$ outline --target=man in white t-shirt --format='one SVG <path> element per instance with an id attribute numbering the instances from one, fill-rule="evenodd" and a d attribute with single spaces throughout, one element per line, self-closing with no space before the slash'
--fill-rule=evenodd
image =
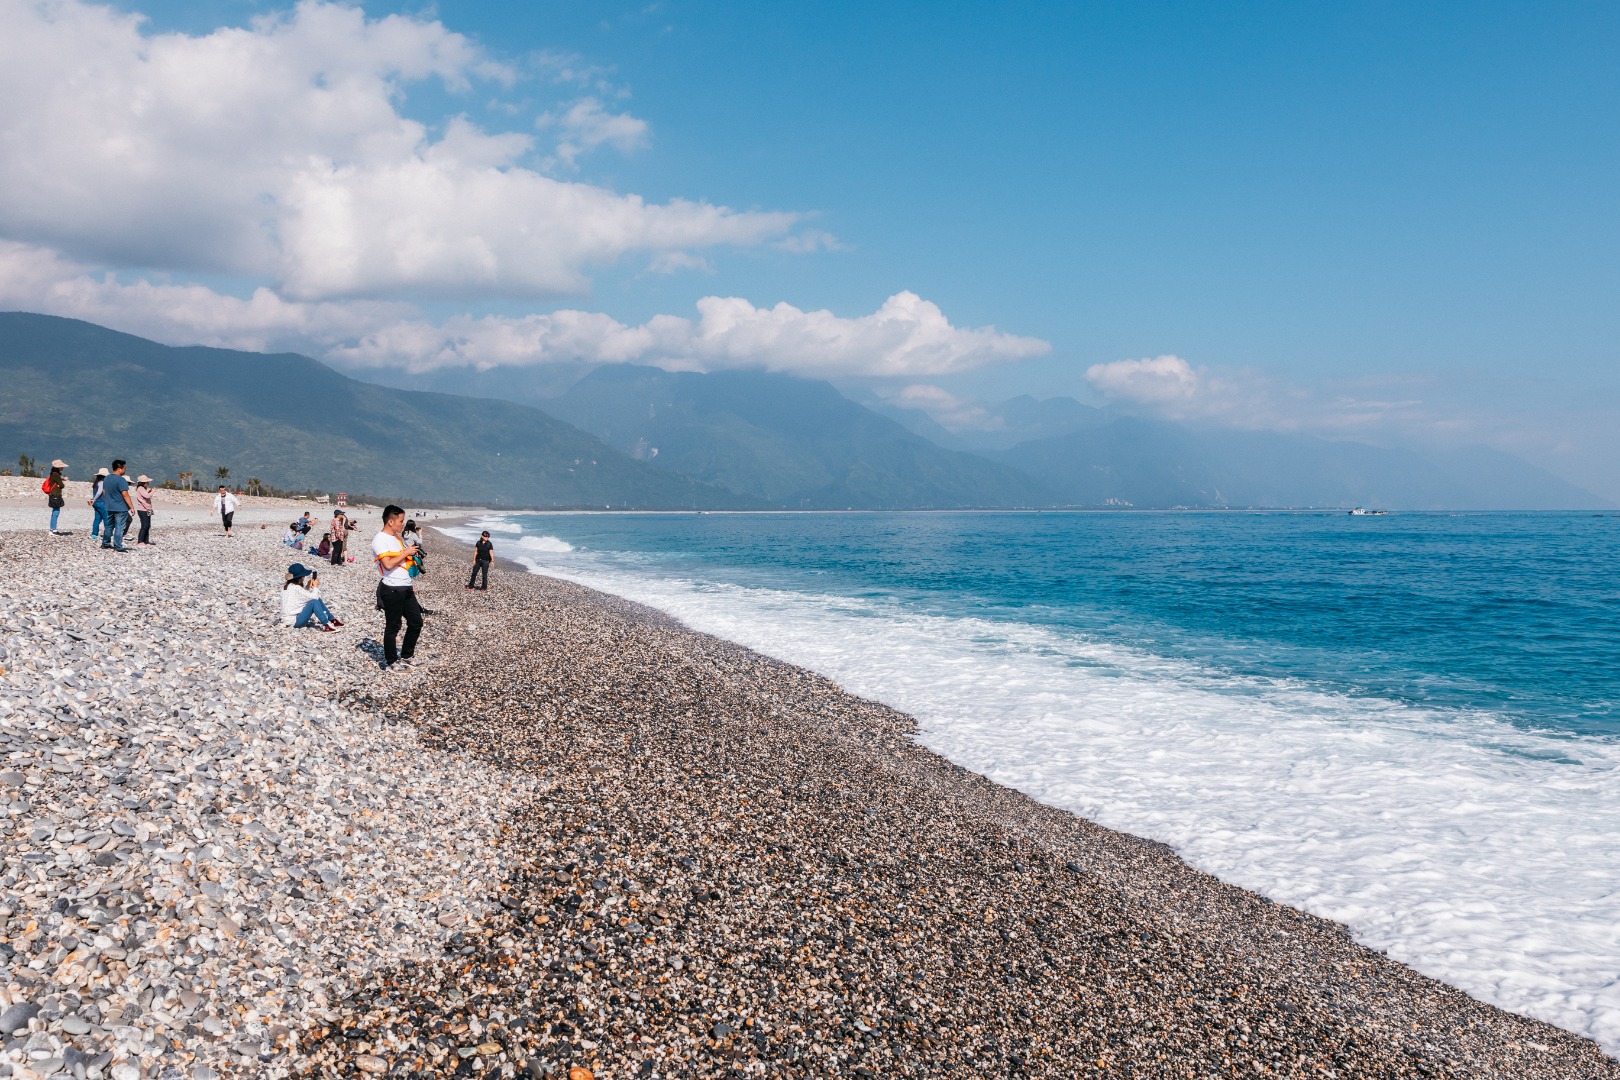
<path id="1" fill-rule="evenodd" d="M 225 535 L 229 537 L 232 531 L 234 514 L 239 507 L 240 501 L 225 485 L 220 485 L 214 501 L 214 508 L 220 515 Z"/>
<path id="2" fill-rule="evenodd" d="M 383 510 L 383 527 L 372 540 L 373 557 L 381 576 L 378 593 L 379 601 L 385 614 L 385 624 L 383 640 L 385 668 L 412 666 L 415 647 L 423 625 L 422 610 L 415 596 L 410 566 L 418 548 L 402 541 L 401 534 L 405 521 L 405 512 L 400 506 L 390 505 Z M 395 642 L 402 623 L 406 624 L 404 638 L 397 651 Z"/>

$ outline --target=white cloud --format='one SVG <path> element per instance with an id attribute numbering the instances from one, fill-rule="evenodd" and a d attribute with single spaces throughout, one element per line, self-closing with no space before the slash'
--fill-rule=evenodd
<path id="1" fill-rule="evenodd" d="M 946 429 L 953 432 L 997 430 L 1003 426 L 1002 418 L 991 413 L 979 403 L 959 397 L 940 387 L 928 384 L 911 384 L 895 389 L 878 388 L 877 395 L 901 408 L 922 411 Z"/>
<path id="2" fill-rule="evenodd" d="M 1282 381 L 1252 368 L 1237 369 L 1196 366 L 1173 354 L 1150 358 L 1128 359 L 1093 365 L 1086 371 L 1086 380 L 1097 391 L 1117 403 L 1169 419 L 1251 430 L 1308 431 L 1327 436 L 1376 438 L 1381 432 L 1434 433 L 1457 421 L 1437 414 L 1419 398 L 1396 398 L 1332 392 L 1331 387 L 1313 389 Z"/>
<path id="3" fill-rule="evenodd" d="M 784 238 L 773 245 L 777 249 L 797 254 L 812 253 L 827 251 L 841 251 L 849 249 L 834 234 L 821 230 L 805 230 L 797 234 Z"/>
<path id="4" fill-rule="evenodd" d="M 461 364 L 482 367 L 578 360 L 601 362 L 635 361 L 688 370 L 753 367 L 817 376 L 908 377 L 945 374 L 1042 354 L 1050 349 L 1045 341 L 1001 333 L 992 327 L 967 329 L 952 326 L 937 306 L 907 291 L 892 296 L 873 314 L 847 319 L 825 311 L 806 312 L 785 303 L 762 309 L 741 298 L 705 297 L 697 302 L 698 320 L 660 314 L 640 326 L 627 326 L 600 314 L 565 310 L 518 319 L 493 317 L 453 319 L 439 325 L 420 322 L 396 325 L 363 338 L 358 344 L 333 349 L 333 357 L 353 364 L 429 368 Z"/>
<path id="5" fill-rule="evenodd" d="M 1200 392 L 1200 376 L 1186 361 L 1172 354 L 1148 359 L 1129 359 L 1093 365 L 1086 371 L 1086 379 L 1095 388 L 1106 396 L 1140 404 L 1155 405 L 1171 405 L 1193 401 Z"/>
<path id="6" fill-rule="evenodd" d="M 640 325 L 627 325 L 601 313 L 567 310 L 517 317 L 461 315 L 436 323 L 423 319 L 413 304 L 365 300 L 291 301 L 262 286 L 245 298 L 222 294 L 203 285 L 121 280 L 37 246 L 0 241 L 0 309 L 23 309 L 78 318 L 175 344 L 199 343 L 254 350 L 295 349 L 354 366 L 397 366 L 419 371 L 449 366 L 491 367 L 580 361 L 604 363 L 633 361 L 689 370 L 753 367 L 818 376 L 927 377 L 1043 354 L 1050 349 L 1045 341 L 1001 333 L 992 327 L 968 329 L 952 326 L 937 306 L 907 291 L 894 295 L 872 314 L 848 319 L 825 311 L 806 312 L 784 303 L 761 309 L 740 298 L 705 297 L 697 302 L 697 319 L 658 314 Z"/>
<path id="7" fill-rule="evenodd" d="M 684 252 L 673 251 L 660 253 L 651 260 L 648 268 L 650 272 L 667 275 L 689 270 L 707 273 L 713 272 L 713 266 L 707 259 Z"/>
<path id="8" fill-rule="evenodd" d="M 560 136 L 556 150 L 558 158 L 567 168 L 575 168 L 580 155 L 606 144 L 626 154 L 646 146 L 649 140 L 649 128 L 646 122 L 627 113 L 608 113 L 597 99 L 588 97 L 575 102 L 561 115 L 543 114 L 536 124 L 542 128 L 557 128 Z"/>
<path id="9" fill-rule="evenodd" d="M 247 298 L 226 295 L 199 284 L 177 284 L 143 279 L 127 282 L 65 259 L 47 249 L 0 240 L 0 309 L 33 311 L 85 320 L 172 344 L 199 344 L 258 351 L 293 349 L 322 352 L 326 343 L 357 337 L 385 324 L 415 316 L 414 306 L 395 302 L 367 301 L 309 302 L 287 301 L 266 287 L 255 288 Z"/>
<path id="10" fill-rule="evenodd" d="M 269 281 L 283 297 L 306 301 L 416 293 L 529 296 L 559 295 L 583 290 L 591 270 L 626 255 L 769 243 L 789 234 L 795 214 L 740 212 L 696 201 L 655 204 L 586 184 L 557 180 L 522 164 L 534 147 L 525 134 L 484 132 L 467 120 L 453 121 L 439 137 L 398 109 L 406 87 L 433 78 L 457 93 L 479 82 L 509 83 L 516 76 L 435 20 L 396 15 L 370 20 L 357 8 L 308 0 L 289 11 L 201 36 L 144 33 L 140 18 L 78 0 L 0 0 L 0 237 L 51 246 L 74 258 L 106 265 L 231 274 Z M 576 155 L 595 145 L 633 146 L 647 134 L 641 120 L 578 103 L 564 131 Z"/>

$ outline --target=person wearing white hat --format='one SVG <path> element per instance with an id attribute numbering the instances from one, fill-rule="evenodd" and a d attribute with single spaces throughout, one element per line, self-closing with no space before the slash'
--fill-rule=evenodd
<path id="1" fill-rule="evenodd" d="M 94 515 L 91 533 L 92 541 L 97 541 L 107 520 L 106 513 L 101 498 L 103 491 L 105 479 L 109 474 L 110 470 L 106 468 L 98 469 L 93 484 L 89 503 Z"/>
<path id="2" fill-rule="evenodd" d="M 136 487 L 133 493 L 135 510 L 139 518 L 140 525 L 136 543 L 143 546 L 151 546 L 150 529 L 153 510 L 152 505 L 153 493 L 151 487 L 151 478 L 144 474 L 137 476 Z"/>
<path id="3" fill-rule="evenodd" d="M 65 505 L 65 471 L 68 466 L 64 461 L 57 459 L 51 462 L 51 471 L 42 486 L 42 491 L 47 495 L 48 505 L 51 511 L 49 531 L 53 535 L 63 535 L 58 528 L 60 512 Z"/>

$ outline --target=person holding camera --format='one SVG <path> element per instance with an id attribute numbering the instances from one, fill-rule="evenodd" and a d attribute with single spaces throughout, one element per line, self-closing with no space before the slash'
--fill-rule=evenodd
<path id="1" fill-rule="evenodd" d="M 423 611 L 414 593 L 414 578 L 418 570 L 419 547 L 401 540 L 406 518 L 403 508 L 391 504 L 383 509 L 382 528 L 372 540 L 373 557 L 381 576 L 378 588 L 378 606 L 385 614 L 383 644 L 385 669 L 412 668 L 415 649 L 423 624 Z M 405 628 L 404 638 L 396 650 L 396 640 L 403 621 Z"/>
<path id="2" fill-rule="evenodd" d="M 334 632 L 344 624 L 332 615 L 319 593 L 318 574 L 299 563 L 294 563 L 288 567 L 283 586 L 281 612 L 283 625 L 299 629 L 315 623 L 322 632 Z"/>

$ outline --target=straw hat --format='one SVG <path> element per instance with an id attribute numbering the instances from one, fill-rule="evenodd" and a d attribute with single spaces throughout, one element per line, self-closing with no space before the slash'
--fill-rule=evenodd
<path id="1" fill-rule="evenodd" d="M 142 474 L 137 477 L 136 484 L 146 484 L 151 482 L 151 478 L 144 474 Z"/>
<path id="2" fill-rule="evenodd" d="M 109 470 L 106 468 L 100 468 L 95 475 L 98 477 L 105 477 L 109 475 Z"/>
<path id="3" fill-rule="evenodd" d="M 54 459 L 51 463 L 51 467 L 57 469 L 64 469 L 68 468 L 68 464 L 64 461 L 60 459 Z"/>

